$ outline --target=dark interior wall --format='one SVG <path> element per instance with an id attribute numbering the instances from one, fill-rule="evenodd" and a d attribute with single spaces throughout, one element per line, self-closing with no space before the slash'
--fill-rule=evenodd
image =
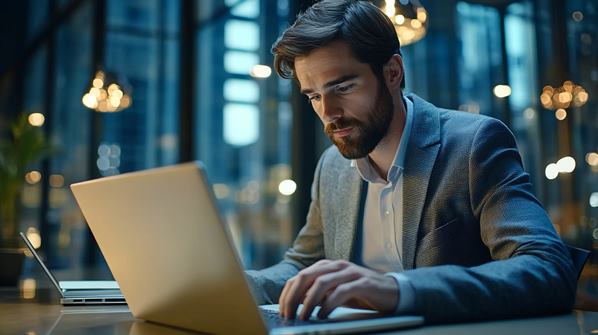
<path id="1" fill-rule="evenodd" d="M 22 104 L 22 91 L 23 83 L 22 76 L 20 76 L 13 71 L 15 63 L 23 53 L 26 45 L 28 1 L 0 1 L 0 107 L 0 132 L 5 130 L 6 120 L 11 118 L 18 113 Z"/>

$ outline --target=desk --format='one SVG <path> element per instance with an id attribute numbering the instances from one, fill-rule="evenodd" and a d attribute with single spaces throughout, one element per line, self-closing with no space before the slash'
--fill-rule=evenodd
<path id="1" fill-rule="evenodd" d="M 30 299 L 24 299 L 17 289 L 0 289 L 0 334 L 5 335 L 20 334 L 35 335 L 58 334 L 82 334 L 173 335 L 196 334 L 192 332 L 161 326 L 135 319 L 131 314 L 126 306 L 79 306 L 64 307 L 56 303 L 58 298 L 48 288 L 37 290 L 35 296 Z M 576 311 L 569 314 L 546 317 L 473 323 L 427 326 L 393 332 L 400 335 L 469 334 L 506 334 L 511 335 L 524 334 L 529 335 L 540 334 L 544 335 L 549 334 L 561 335 L 598 334 L 598 312 Z"/>

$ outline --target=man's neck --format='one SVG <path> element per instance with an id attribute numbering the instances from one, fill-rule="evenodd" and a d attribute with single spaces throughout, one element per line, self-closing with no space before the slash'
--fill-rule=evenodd
<path id="1" fill-rule="evenodd" d="M 395 109 L 394 115 L 386 135 L 368 156 L 371 164 L 374 168 L 381 178 L 388 181 L 388 173 L 393 162 L 396 153 L 400 144 L 401 137 L 406 123 L 406 110 L 404 102 L 401 99 L 399 103 L 395 103 L 396 108 Z"/>

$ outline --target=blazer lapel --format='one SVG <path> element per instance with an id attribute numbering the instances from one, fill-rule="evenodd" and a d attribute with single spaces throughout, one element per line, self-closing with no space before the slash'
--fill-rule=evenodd
<path id="1" fill-rule="evenodd" d="M 338 200 L 336 203 L 338 212 L 335 216 L 335 222 L 336 230 L 334 235 L 337 257 L 339 259 L 349 260 L 352 254 L 354 247 L 356 228 L 359 219 L 360 196 L 362 189 L 362 180 L 358 173 L 355 172 L 353 166 L 345 173 L 341 173 L 339 180 L 346 184 L 342 192 L 338 192 Z"/>
<path id="2" fill-rule="evenodd" d="M 414 265 L 415 253 L 417 242 L 418 230 L 422 215 L 423 207 L 426 197 L 430 177 L 440 146 L 440 117 L 436 107 L 413 94 L 409 96 L 413 102 L 414 116 L 410 139 L 406 155 L 403 185 L 403 217 L 402 262 L 405 270 L 412 269 Z"/>

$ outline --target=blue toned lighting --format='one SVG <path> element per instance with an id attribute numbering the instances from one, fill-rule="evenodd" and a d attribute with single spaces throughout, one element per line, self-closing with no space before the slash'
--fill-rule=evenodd
<path id="1" fill-rule="evenodd" d="M 258 84 L 252 80 L 236 79 L 229 79 L 224 82 L 223 92 L 225 99 L 229 101 L 252 103 L 258 103 L 260 95 L 259 88 Z"/>
<path id="2" fill-rule="evenodd" d="M 249 52 L 233 51 L 227 51 L 224 55 L 224 68 L 226 72 L 230 73 L 246 75 L 249 74 L 254 66 L 259 63 L 259 58 L 257 54 Z"/>
<path id="3" fill-rule="evenodd" d="M 257 23 L 237 20 L 230 20 L 225 23 L 224 31 L 225 30 L 224 34 L 225 46 L 231 49 L 237 49 L 251 51 L 256 51 L 259 47 L 259 27 Z"/>
<path id="4" fill-rule="evenodd" d="M 259 4 L 258 0 L 225 0 L 225 4 L 231 8 L 232 5 L 231 14 L 235 16 L 249 18 L 257 18 L 259 15 Z"/>
<path id="5" fill-rule="evenodd" d="M 224 106 L 224 138 L 227 143 L 234 146 L 245 146 L 256 142 L 259 135 L 259 112 L 257 106 L 253 105 L 229 103 Z"/>

